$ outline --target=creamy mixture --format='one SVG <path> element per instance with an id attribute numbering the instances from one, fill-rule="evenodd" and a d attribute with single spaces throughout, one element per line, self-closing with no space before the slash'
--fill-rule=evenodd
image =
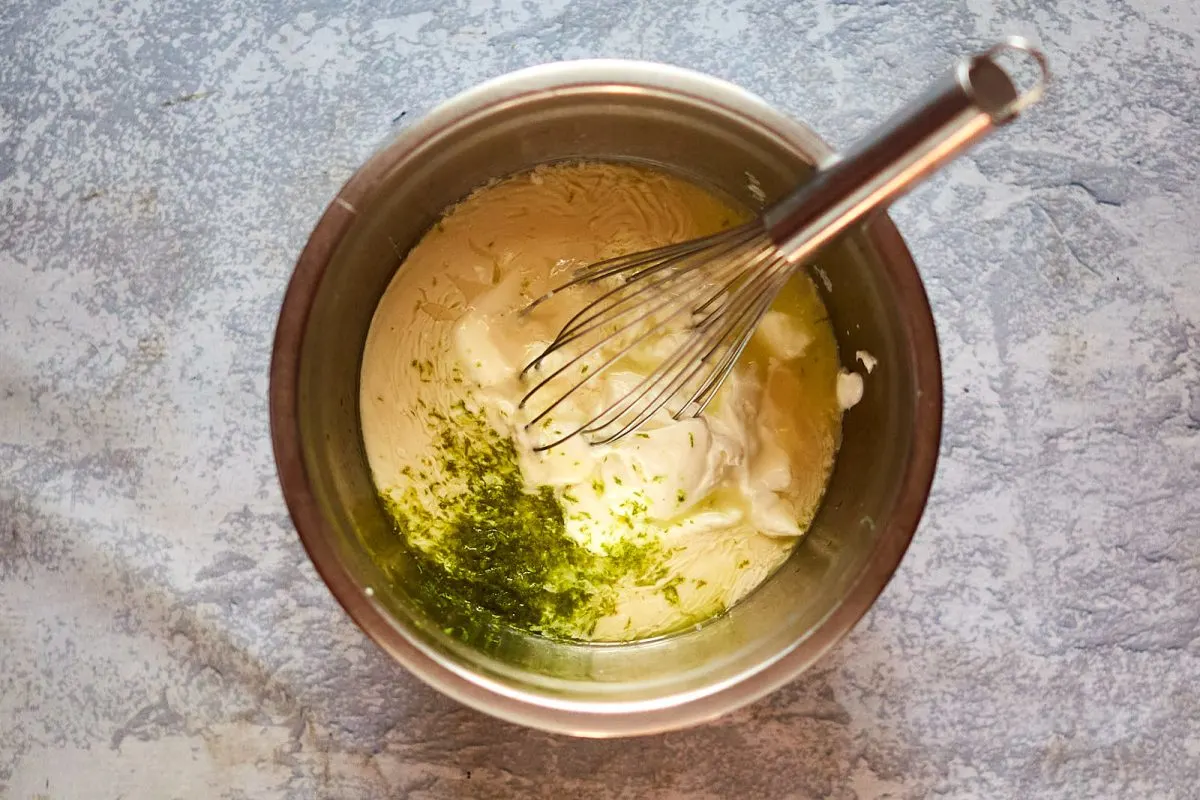
<path id="1" fill-rule="evenodd" d="M 835 340 L 816 290 L 806 276 L 798 275 L 778 298 L 720 393 L 702 417 L 677 421 L 660 412 L 639 432 L 610 445 L 591 445 L 580 436 L 541 454 L 531 448 L 543 434 L 569 429 L 633 386 L 654 363 L 629 360 L 597 378 L 530 433 L 523 428 L 531 412 L 517 407 L 530 384 L 520 371 L 557 333 L 573 308 L 543 307 L 530 316 L 516 313 L 583 264 L 714 232 L 744 220 L 744 214 L 709 192 L 674 176 L 644 167 L 603 163 L 547 166 L 486 186 L 450 210 L 408 255 L 376 309 L 365 349 L 360 396 L 364 441 L 373 477 L 405 548 L 441 608 L 463 617 L 486 618 L 545 635 L 590 640 L 624 640 L 663 634 L 720 613 L 760 583 L 785 559 L 817 509 L 838 446 L 842 411 L 862 397 L 861 377 L 839 369 Z"/>

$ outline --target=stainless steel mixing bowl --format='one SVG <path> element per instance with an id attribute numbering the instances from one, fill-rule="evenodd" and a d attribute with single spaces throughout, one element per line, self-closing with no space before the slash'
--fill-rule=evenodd
<path id="1" fill-rule="evenodd" d="M 879 359 L 861 402 L 845 417 L 844 438 L 825 501 L 808 535 L 781 569 L 740 604 L 699 629 L 651 641 L 612 646 L 553 642 L 502 628 L 469 643 L 453 638 L 414 604 L 403 562 L 385 573 L 367 552 L 387 550 L 394 533 L 376 498 L 364 453 L 358 414 L 359 368 L 373 310 L 398 266 L 398 255 L 414 244 L 447 207 L 483 183 L 539 163 L 571 158 L 632 159 L 653 162 L 723 190 L 753 208 L 773 200 L 800 181 L 830 149 L 808 129 L 733 85 L 697 73 L 641 62 L 585 61 L 535 67 L 488 82 L 449 101 L 403 133 L 352 176 L 322 216 L 298 262 L 281 308 L 269 384 L 272 435 L 284 496 L 305 548 L 332 592 L 366 633 L 405 667 L 442 692 L 489 714 L 534 727 L 587 737 L 642 734 L 692 725 L 742 706 L 796 677 L 850 629 L 884 588 L 913 536 L 930 488 L 939 444 L 942 394 L 938 348 L 928 303 L 910 254 L 888 218 L 881 215 L 846 238 L 820 261 L 832 285 L 825 298 L 845 363 L 865 349 Z"/>

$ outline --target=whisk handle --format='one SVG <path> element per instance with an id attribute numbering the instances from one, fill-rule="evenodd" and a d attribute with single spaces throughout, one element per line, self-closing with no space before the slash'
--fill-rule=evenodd
<path id="1" fill-rule="evenodd" d="M 961 59 L 953 70 L 921 96 L 842 155 L 820 165 L 811 180 L 767 210 L 763 217 L 769 233 L 786 259 L 795 263 L 808 260 L 826 243 L 873 210 L 886 206 L 995 129 L 1011 121 L 1024 109 L 1040 99 L 1050 78 L 1045 56 L 1022 37 L 1008 37 L 982 53 Z M 1041 73 L 1033 87 L 1020 92 L 1014 79 L 996 59 L 999 55 L 1016 52 L 1032 58 Z"/>

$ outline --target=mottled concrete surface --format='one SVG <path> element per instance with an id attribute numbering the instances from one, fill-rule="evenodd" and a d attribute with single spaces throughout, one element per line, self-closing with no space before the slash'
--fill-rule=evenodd
<path id="1" fill-rule="evenodd" d="M 1188 1 L 672 2 L 515 2 L 508 0 L 181 2 L 7 2 L 0 14 L 0 789 L 5 798 L 548 797 L 1200 797 L 1200 99 L 1200 15 Z M 396 128 L 479 79 L 532 63 L 598 54 L 670 61 L 734 79 L 845 144 L 965 50 L 1009 31 L 1031 33 L 1046 47 L 1060 78 L 1049 104 L 901 203 L 894 213 L 927 279 L 944 346 L 947 398 L 944 452 L 928 516 L 894 581 L 854 634 L 811 673 L 757 705 L 700 729 L 637 741 L 583 742 L 518 730 L 443 699 L 389 662 L 341 613 L 307 562 L 283 508 L 267 439 L 267 367 L 275 314 L 293 261 L 320 212 L 352 169 Z"/>

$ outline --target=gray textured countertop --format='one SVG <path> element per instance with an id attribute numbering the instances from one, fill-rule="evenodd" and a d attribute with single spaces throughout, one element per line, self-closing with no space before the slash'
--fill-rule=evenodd
<path id="1" fill-rule="evenodd" d="M 601 2 L 288 2 L 113 2 L 10 3 L 0 13 L 0 790 L 3 798 L 630 797 L 1198 797 L 1200 786 L 1200 16 L 1188 2 L 744 2 L 643 0 L 621 14 Z M 1037 37 L 1060 77 L 1050 103 L 899 204 L 894 214 L 926 278 L 944 347 L 947 399 L 943 455 L 927 517 L 892 584 L 850 637 L 806 676 L 758 704 L 701 729 L 633 741 L 583 742 L 517 729 L 455 705 L 396 667 L 343 615 L 310 566 L 284 512 L 270 451 L 266 409 L 267 367 L 276 311 L 293 262 L 318 215 L 353 169 L 397 127 L 478 80 L 536 62 L 603 54 L 668 61 L 736 80 L 844 145 L 965 51 L 1014 30 Z"/>

